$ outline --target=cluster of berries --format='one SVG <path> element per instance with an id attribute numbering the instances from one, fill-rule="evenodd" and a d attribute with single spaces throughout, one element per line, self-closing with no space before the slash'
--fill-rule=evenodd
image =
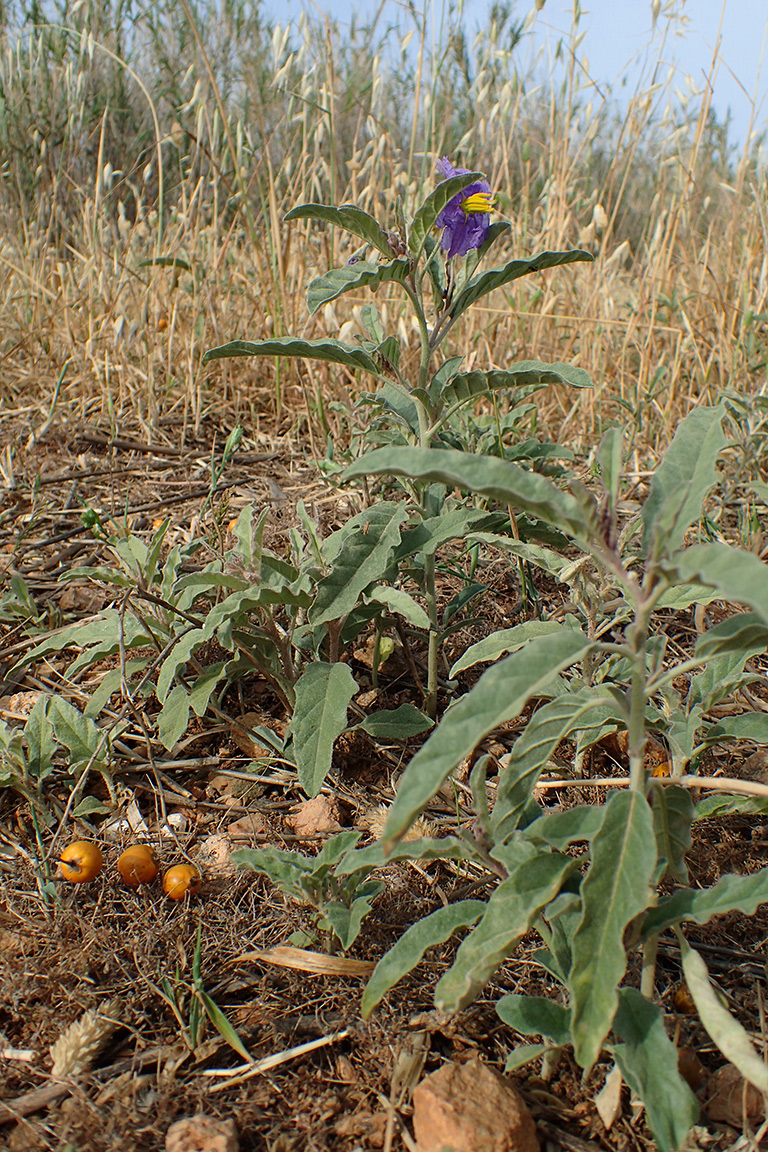
<path id="1" fill-rule="evenodd" d="M 100 845 L 92 841 L 74 841 L 64 849 L 58 862 L 62 879 L 77 884 L 92 881 L 101 871 L 105 862 Z M 154 852 L 150 846 L 143 844 L 134 844 L 125 849 L 117 861 L 117 870 L 125 884 L 132 889 L 153 882 L 159 874 L 159 866 Z M 178 900 L 197 894 L 203 880 L 197 868 L 189 864 L 176 864 L 164 872 L 162 883 L 164 893 L 171 899 Z"/>

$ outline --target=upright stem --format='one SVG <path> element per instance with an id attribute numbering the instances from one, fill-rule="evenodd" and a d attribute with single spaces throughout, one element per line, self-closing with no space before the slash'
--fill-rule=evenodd
<path id="1" fill-rule="evenodd" d="M 427 688 L 425 699 L 425 711 L 430 718 L 435 718 L 437 707 L 437 686 L 439 638 L 437 615 L 437 603 L 435 579 L 435 555 L 433 551 L 425 556 L 425 586 L 424 591 L 430 624 L 428 648 Z"/>

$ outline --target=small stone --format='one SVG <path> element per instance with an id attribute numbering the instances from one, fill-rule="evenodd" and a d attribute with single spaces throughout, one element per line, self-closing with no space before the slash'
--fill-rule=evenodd
<path id="1" fill-rule="evenodd" d="M 239 1143 L 237 1131 L 234 1121 L 230 1119 L 224 1120 L 202 1114 L 198 1114 L 178 1121 L 171 1125 L 166 1134 L 165 1148 L 167 1152 L 239 1152 Z"/>
<path id="2" fill-rule="evenodd" d="M 334 800 L 321 794 L 301 804 L 291 813 L 290 820 L 295 832 L 299 836 L 311 836 L 342 831 L 342 827 L 339 821 L 339 809 Z"/>
<path id="3" fill-rule="evenodd" d="M 753 1085 L 747 1082 L 736 1067 L 730 1063 L 722 1066 L 714 1072 L 708 1081 L 706 1111 L 711 1120 L 723 1122 L 741 1129 L 745 1118 L 752 1121 L 764 1119 L 765 1109 L 762 1095 Z"/>
<path id="4" fill-rule="evenodd" d="M 413 1092 L 413 1124 L 419 1152 L 442 1152 L 446 1147 L 456 1152 L 540 1152 L 534 1122 L 520 1094 L 510 1081 L 485 1065 L 477 1057 L 464 1064 L 449 1063 L 421 1081 Z"/>

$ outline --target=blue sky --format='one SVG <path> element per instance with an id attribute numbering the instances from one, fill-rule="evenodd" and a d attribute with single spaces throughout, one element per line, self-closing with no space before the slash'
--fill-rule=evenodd
<path id="1" fill-rule="evenodd" d="M 731 110 L 735 140 L 743 143 L 749 130 L 752 101 L 758 113 L 752 126 L 759 131 L 768 127 L 768 58 L 768 3 L 764 0 L 655 0 L 581 0 L 579 60 L 587 65 L 590 78 L 602 93 L 609 88 L 617 98 L 625 88 L 631 93 L 640 68 L 649 79 L 654 64 L 661 63 L 659 77 L 665 79 L 673 69 L 672 90 L 687 91 L 686 76 L 702 87 L 712 67 L 713 55 L 720 35 L 719 58 L 713 78 L 713 104 L 721 120 Z M 563 38 L 569 41 L 575 0 L 547 0 L 534 16 L 534 0 L 517 0 L 512 9 L 516 19 L 532 18 L 522 51 L 525 60 L 541 53 L 542 64 Z M 297 16 L 306 2 L 311 12 L 325 12 L 342 23 L 348 20 L 352 8 L 359 13 L 371 13 L 379 7 L 377 0 L 266 0 L 268 10 L 279 23 Z M 470 34 L 481 29 L 491 0 L 464 0 L 464 24 Z M 384 0 L 384 23 L 401 23 L 404 28 L 412 26 L 398 0 Z M 416 10 L 431 9 L 439 22 L 444 0 L 413 0 Z M 652 15 L 654 6 L 659 10 L 655 26 Z"/>

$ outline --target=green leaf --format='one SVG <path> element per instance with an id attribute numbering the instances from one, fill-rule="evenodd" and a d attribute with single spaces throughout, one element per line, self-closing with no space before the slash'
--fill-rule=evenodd
<path id="1" fill-rule="evenodd" d="M 707 730 L 707 742 L 730 739 L 739 740 L 748 740 L 755 743 L 768 744 L 768 714 L 761 712 L 750 712 L 723 717 Z"/>
<path id="2" fill-rule="evenodd" d="M 502 842 L 516 830 L 530 798 L 533 786 L 559 743 L 572 732 L 599 731 L 605 723 L 620 715 L 620 704 L 598 687 L 568 691 L 545 704 L 536 711 L 514 746 L 510 758 L 500 775 L 492 821 L 496 843 Z M 530 645 L 518 653 L 524 666 Z M 574 630 L 571 635 L 582 635 Z"/>
<path id="3" fill-rule="evenodd" d="M 397 615 L 401 616 L 414 627 L 429 630 L 430 626 L 429 618 L 423 607 L 411 596 L 402 589 L 377 584 L 364 595 L 364 602 L 368 604 L 379 604 L 387 609 L 391 615 Z"/>
<path id="4" fill-rule="evenodd" d="M 211 697 L 217 686 L 224 678 L 227 662 L 221 661 L 209 666 L 202 671 L 194 682 L 190 684 L 188 693 L 189 705 L 198 717 L 202 717 L 206 712 Z"/>
<path id="5" fill-rule="evenodd" d="M 312 798 L 318 794 L 331 767 L 334 741 L 346 728 L 348 706 L 358 689 L 352 673 L 345 663 L 329 664 L 317 661 L 310 664 L 297 682 L 295 709 L 291 725 L 293 740 L 292 750 L 298 769 L 299 780 L 306 793 Z"/>
<path id="6" fill-rule="evenodd" d="M 697 579 L 703 584 L 716 588 L 723 598 L 750 605 L 764 622 L 768 624 L 768 566 L 755 555 L 721 543 L 708 543 L 691 546 L 677 553 L 670 561 L 678 578 L 688 582 Z"/>
<path id="7" fill-rule="evenodd" d="M 166 697 L 177 674 L 186 668 L 187 663 L 196 650 L 205 642 L 206 637 L 202 628 L 192 628 L 179 639 L 163 662 L 158 673 L 156 689 L 156 697 L 161 704 L 165 702 Z"/>
<path id="8" fill-rule="evenodd" d="M 451 449 L 405 448 L 382 448 L 367 454 L 347 468 L 341 476 L 342 480 L 382 474 L 387 475 L 407 476 L 411 479 L 438 482 L 497 500 L 505 506 L 511 503 L 515 509 L 554 525 L 577 539 L 590 540 L 598 526 L 587 518 L 574 497 L 561 491 L 545 477 L 528 471 L 513 463 Z"/>
<path id="9" fill-rule="evenodd" d="M 694 657 L 704 662 L 715 656 L 747 651 L 752 655 L 768 648 L 768 627 L 757 613 L 738 613 L 727 618 L 708 630 L 697 639 L 694 650 Z"/>
<path id="10" fill-rule="evenodd" d="M 648 906 L 656 861 L 656 848 L 651 810 L 645 797 L 633 790 L 614 794 L 608 801 L 601 829 L 592 841 L 590 868 L 581 886 L 582 914 L 573 939 L 573 959 L 569 979 L 571 994 L 571 1030 L 576 1060 L 585 1070 L 592 1067 L 610 1030 L 618 1005 L 618 987 L 628 964 L 622 939 L 627 925 Z"/>
<path id="11" fill-rule="evenodd" d="M 408 247 L 414 262 L 419 260 L 428 236 L 435 224 L 437 217 L 446 205 L 465 188 L 473 183 L 486 180 L 485 174 L 472 172 L 464 175 L 454 176 L 440 182 L 428 196 L 415 214 L 408 232 Z"/>
<path id="12" fill-rule="evenodd" d="M 492 291 L 528 274 L 539 272 L 552 267 L 579 262 L 593 262 L 593 254 L 579 249 L 562 252 L 545 251 L 527 260 L 523 259 L 514 260 L 500 268 L 489 270 L 472 278 L 454 301 L 450 309 L 451 318 L 458 317 L 480 298 Z"/>
<path id="13" fill-rule="evenodd" d="M 556 634 L 562 631 L 564 625 L 556 621 L 543 621 L 535 620 L 523 623 L 512 628 L 499 630 L 469 647 L 450 669 L 450 678 L 454 678 L 462 671 L 479 663 L 490 663 L 496 661 L 502 655 L 516 651 L 522 647 L 531 639 L 538 636 Z"/>
<path id="14" fill-rule="evenodd" d="M 531 927 L 543 908 L 556 896 L 567 877 L 578 868 L 578 861 L 559 853 L 538 853 L 520 865 L 492 893 L 482 919 L 461 944 L 452 967 L 439 980 L 435 993 L 435 1006 L 440 1011 L 453 1012 L 461 1010 L 474 1000 L 498 967 L 510 954 L 521 938 Z"/>
<path id="15" fill-rule="evenodd" d="M 601 482 L 610 502 L 610 508 L 615 509 L 618 499 L 623 465 L 624 429 L 618 427 L 608 428 L 601 441 L 596 456 L 596 462 L 599 469 Z"/>
<path id="16" fill-rule="evenodd" d="M 643 506 L 642 514 L 644 525 L 643 547 L 648 550 L 653 535 L 667 552 L 681 545 L 687 529 L 700 520 L 703 498 L 718 479 L 716 461 L 726 441 L 722 426 L 723 408 L 694 408 L 679 426 L 671 444 L 654 473 L 648 497 Z"/>
<path id="17" fill-rule="evenodd" d="M 189 695 L 187 689 L 181 685 L 177 685 L 168 694 L 157 720 L 158 736 L 166 750 L 171 751 L 187 730 L 189 719 Z"/>
<path id="18" fill-rule="evenodd" d="M 487 908 L 485 902 L 480 900 L 464 900 L 441 908 L 413 924 L 378 962 L 368 982 L 362 999 L 361 1012 L 363 1018 L 367 1018 L 386 993 L 416 966 L 430 947 L 445 942 L 457 931 L 475 924 Z"/>
<path id="19" fill-rule="evenodd" d="M 73 810 L 72 815 L 81 818 L 85 818 L 97 814 L 108 814 L 113 810 L 99 801 L 96 797 L 91 796 L 87 796 L 77 804 Z"/>
<path id="20" fill-rule="evenodd" d="M 715 916 L 734 911 L 738 911 L 751 916 L 761 904 L 768 903 L 768 867 L 745 876 L 728 873 L 709 888 L 700 890 L 682 889 L 669 898 L 660 902 L 657 907 L 648 910 L 643 920 L 642 935 L 645 939 L 685 920 L 691 920 L 700 924 L 708 923 Z"/>
<path id="21" fill-rule="evenodd" d="M 456 509 L 444 508 L 442 512 L 405 529 L 402 534 L 402 542 L 395 554 L 396 559 L 401 560 L 420 552 L 431 556 L 445 543 L 451 540 L 466 538 L 469 534 L 496 523 L 499 514 L 461 507 Z"/>
<path id="22" fill-rule="evenodd" d="M 56 752 L 56 743 L 53 726 L 48 712 L 49 698 L 45 696 L 40 696 L 30 712 L 24 727 L 24 737 L 27 747 L 27 760 L 29 773 L 38 783 L 46 778 L 52 770 L 54 756 Z"/>
<path id="23" fill-rule="evenodd" d="M 412 704 L 406 703 L 393 710 L 382 710 L 368 716 L 357 726 L 375 739 L 384 742 L 395 740 L 404 740 L 417 736 L 433 727 L 433 721 Z"/>
<path id="24" fill-rule="evenodd" d="M 314 602 L 309 612 L 309 622 L 314 626 L 346 616 L 359 602 L 363 591 L 371 584 L 381 579 L 389 566 L 395 547 L 400 541 L 401 526 L 409 515 L 403 503 L 386 502 L 370 507 L 364 514 L 347 523 L 334 537 L 334 547 L 336 554 L 331 571 L 318 583 Z"/>
<path id="25" fill-rule="evenodd" d="M 505 370 L 473 371 L 454 375 L 442 394 L 451 401 L 462 401 L 485 396 L 495 391 L 509 390 L 538 385 L 561 384 L 581 388 L 592 387 L 591 379 L 585 370 L 563 363 L 547 363 L 531 360 L 511 364 Z"/>
<path id="26" fill-rule="evenodd" d="M 687 789 L 674 785 L 666 785 L 653 788 L 651 799 L 657 848 L 658 865 L 656 877 L 658 883 L 667 873 L 678 882 L 687 884 L 688 874 L 685 855 L 691 846 L 691 827 L 694 816 L 694 808 L 690 793 Z"/>
<path id="27" fill-rule="evenodd" d="M 199 997 L 209 1019 L 224 1041 L 246 1061 L 252 1062 L 253 1058 L 243 1044 L 238 1034 L 225 1015 L 209 995 L 202 989 L 197 989 L 195 994 Z"/>
<path id="28" fill-rule="evenodd" d="M 376 896 L 384 887 L 383 882 L 373 882 L 370 891 L 355 898 L 349 907 L 337 901 L 332 901 L 323 905 L 322 912 L 324 926 L 330 927 L 340 943 L 342 950 L 347 951 L 359 936 L 363 919 L 371 910 L 372 903 Z"/>
<path id="29" fill-rule="evenodd" d="M 495 1005 L 496 1013 L 503 1022 L 523 1035 L 542 1035 L 561 1047 L 570 1042 L 570 1014 L 568 1009 L 545 997 L 516 994 L 509 994 L 502 997 Z"/>
<path id="30" fill-rule="evenodd" d="M 87 654 L 95 662 L 117 651 L 120 645 L 119 637 L 122 629 L 126 647 L 142 646 L 152 644 L 153 639 L 144 625 L 129 614 L 122 614 L 115 609 L 107 609 L 90 622 L 77 622 L 50 635 L 41 643 L 26 653 L 10 672 L 36 662 L 51 654 L 72 646 L 87 650 L 93 644 L 95 652 Z"/>
<path id="31" fill-rule="evenodd" d="M 352 265 L 332 269 L 311 281 L 307 291 L 307 303 L 309 312 L 312 316 L 323 306 L 345 293 L 367 287 L 373 291 L 382 283 L 394 282 L 402 284 L 408 276 L 409 266 L 408 261 L 396 260 L 391 263 L 376 264 L 360 261 Z"/>
<path id="32" fill-rule="evenodd" d="M 530 838 L 543 840 L 556 850 L 564 850 L 572 844 L 591 841 L 600 829 L 605 812 L 604 806 L 592 805 L 577 805 L 572 808 L 559 811 L 546 812 L 542 816 L 526 826 L 522 834 Z"/>
<path id="33" fill-rule="evenodd" d="M 339 227 L 365 241 L 387 257 L 391 257 L 392 253 L 385 230 L 379 224 L 371 215 L 351 204 L 343 204 L 338 208 L 316 203 L 305 203 L 292 209 L 283 217 L 287 221 L 310 219 L 321 220 L 334 226 Z"/>
<path id="34" fill-rule="evenodd" d="M 763 1061 L 754 1047 L 746 1031 L 724 1006 L 719 995 L 711 981 L 705 964 L 700 955 L 690 947 L 680 932 L 677 937 L 681 948 L 683 973 L 703 1026 L 717 1047 L 730 1062 L 736 1066 L 747 1081 L 764 1094 L 768 1094 L 768 1065 Z"/>
<path id="35" fill-rule="evenodd" d="M 645 1105 L 648 1122 L 660 1152 L 674 1152 L 683 1147 L 688 1132 L 699 1116 L 698 1102 L 678 1070 L 678 1050 L 666 1034 L 662 1011 L 633 988 L 622 988 L 619 993 L 618 1007 L 613 1028 L 623 1042 L 609 1046 L 626 1083 Z"/>
<path id="36" fill-rule="evenodd" d="M 388 850 L 383 841 L 378 841 L 364 848 L 349 852 L 337 867 L 337 875 L 350 875 L 357 871 L 367 870 L 392 864 L 400 860 L 476 860 L 477 853 L 472 844 L 462 839 L 450 836 L 437 838 L 426 837 L 401 842 Z"/>
<path id="37" fill-rule="evenodd" d="M 108 747 L 108 733 L 100 729 L 92 720 L 81 713 L 63 697 L 55 696 L 50 699 L 48 710 L 48 717 L 52 725 L 57 740 L 67 751 L 71 769 L 81 767 L 95 756 L 101 758 Z"/>
<path id="38" fill-rule="evenodd" d="M 518 715 L 529 699 L 537 695 L 550 684 L 555 674 L 581 658 L 591 646 L 582 634 L 564 629 L 559 635 L 545 636 L 532 640 L 526 648 L 495 664 L 483 674 L 475 687 L 447 711 L 438 727 L 410 762 L 401 780 L 385 829 L 385 838 L 391 842 L 401 837 L 450 772 L 495 728 Z"/>
<path id="39" fill-rule="evenodd" d="M 246 356 L 282 356 L 309 359 L 341 364 L 351 368 L 360 368 L 375 376 L 379 376 L 379 369 L 375 361 L 361 348 L 347 345 L 339 341 L 328 338 L 315 340 L 308 340 L 292 337 L 275 337 L 252 342 L 234 341 L 207 351 L 203 358 L 203 365 L 215 360 Z"/>

